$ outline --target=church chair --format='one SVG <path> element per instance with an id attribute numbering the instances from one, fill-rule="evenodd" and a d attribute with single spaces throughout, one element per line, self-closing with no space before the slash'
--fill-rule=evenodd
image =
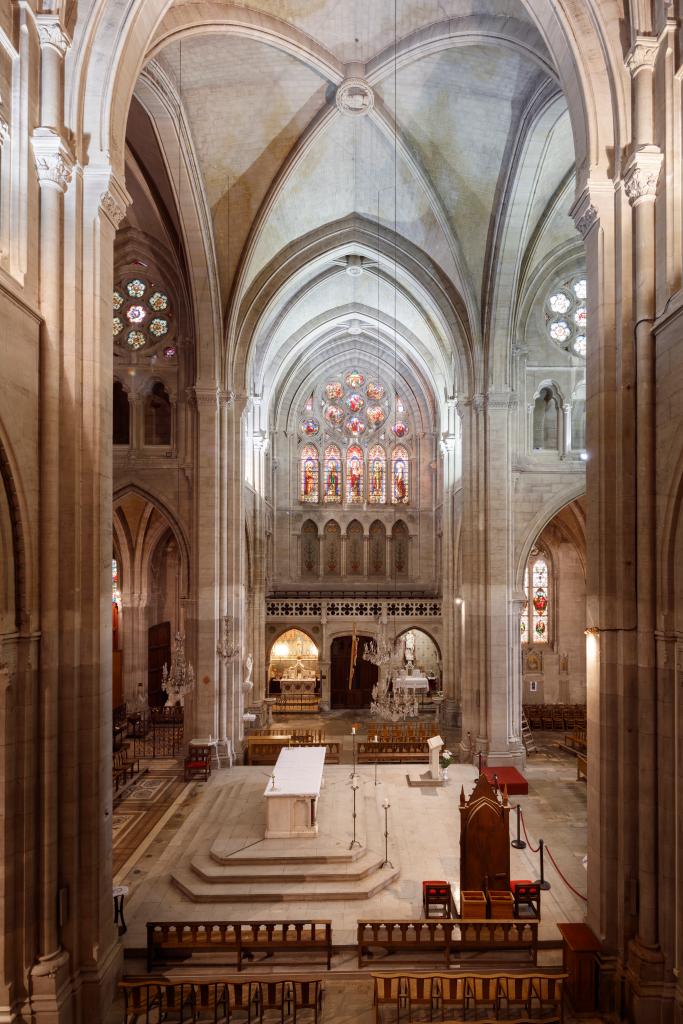
<path id="1" fill-rule="evenodd" d="M 193 983 L 187 982 L 164 982 L 161 986 L 161 1001 L 158 1019 L 171 1024 L 193 1024 L 195 1017 L 195 988 Z M 150 1021 L 156 1021 L 153 1016 Z"/>
<path id="2" fill-rule="evenodd" d="M 531 1002 L 533 993 L 532 984 L 532 975 L 509 975 L 499 978 L 499 1019 L 511 1022 L 520 1022 L 529 1020 L 531 1013 Z"/>
<path id="3" fill-rule="evenodd" d="M 409 1021 L 413 1022 L 413 1008 L 422 1007 L 429 1007 L 429 1019 L 432 1020 L 438 986 L 434 984 L 434 980 L 431 976 L 411 975 L 407 975 L 407 993 L 408 1013 Z"/>
<path id="4" fill-rule="evenodd" d="M 438 980 L 438 986 L 440 1010 L 442 1021 L 452 1018 L 464 1021 L 466 1015 L 467 979 L 463 976 L 439 975 Z"/>
<path id="5" fill-rule="evenodd" d="M 195 986 L 195 1011 L 192 1024 L 227 1024 L 228 1019 L 227 996 L 227 985 L 223 982 L 196 981 Z"/>
<path id="6" fill-rule="evenodd" d="M 541 887 L 530 880 L 524 879 L 522 880 L 511 880 L 510 887 L 514 899 L 513 912 L 513 918 L 532 917 L 540 921 L 541 917 Z M 521 912 L 522 908 L 526 908 L 525 913 Z"/>
<path id="7" fill-rule="evenodd" d="M 321 980 L 317 978 L 313 979 L 304 978 L 291 982 L 290 994 L 292 999 L 292 1014 L 294 1024 L 296 1024 L 298 1014 L 304 1011 L 312 1011 L 313 1019 L 313 1024 L 317 1024 L 322 1015 L 323 990 Z"/>
<path id="8" fill-rule="evenodd" d="M 394 1006 L 396 1010 L 396 1022 L 400 1020 L 401 1009 L 407 1005 L 407 984 L 405 976 L 400 974 L 373 974 L 374 984 L 374 999 L 376 1024 L 382 1024 L 382 1006 Z"/>
<path id="9" fill-rule="evenodd" d="M 532 978 L 532 999 L 531 1003 L 532 1019 L 544 1022 L 544 1024 L 560 1024 L 563 1018 L 562 1011 L 562 977 L 556 977 L 545 975 L 537 975 Z"/>
<path id="10" fill-rule="evenodd" d="M 259 982 L 247 981 L 231 981 L 226 983 L 226 995 L 227 1009 L 226 1018 L 227 1022 L 245 1021 L 250 1024 L 253 1014 L 255 1018 L 258 1014 L 259 998 Z"/>
<path id="11" fill-rule="evenodd" d="M 497 1020 L 499 1004 L 499 994 L 498 977 L 472 975 L 467 978 L 467 1007 L 472 1015 L 472 1019 L 479 1022 L 488 1022 Z"/>
<path id="12" fill-rule="evenodd" d="M 289 999 L 290 981 L 280 980 L 282 981 L 259 981 L 258 1008 L 259 1020 L 262 1024 L 265 1014 L 272 1011 L 274 1015 L 273 1019 L 279 1014 L 280 1023 L 284 1024 L 286 1009 Z"/>
<path id="13" fill-rule="evenodd" d="M 184 763 L 184 778 L 186 782 L 193 778 L 200 777 L 207 781 L 211 771 L 211 747 L 202 745 L 191 745 Z"/>
<path id="14" fill-rule="evenodd" d="M 161 986 L 157 983 L 121 981 L 118 988 L 123 991 L 125 1004 L 124 1017 L 125 1024 L 148 1024 L 160 1018 L 160 1010 L 162 1002 Z"/>
<path id="15" fill-rule="evenodd" d="M 430 911 L 432 907 L 440 908 L 441 912 L 438 916 L 448 918 L 452 916 L 453 904 L 452 893 L 450 884 L 446 881 L 423 881 L 422 885 L 423 891 L 423 911 L 425 919 L 430 917 Z"/>

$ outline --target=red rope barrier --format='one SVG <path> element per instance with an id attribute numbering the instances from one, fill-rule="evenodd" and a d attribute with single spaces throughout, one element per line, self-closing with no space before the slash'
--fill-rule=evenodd
<path id="1" fill-rule="evenodd" d="M 563 874 L 559 868 L 549 848 L 545 845 L 545 850 L 553 864 L 558 874 L 568 888 L 577 896 L 586 902 L 587 902 L 587 896 L 585 896 L 572 886 Z"/>
<path id="2" fill-rule="evenodd" d="M 540 849 L 540 845 L 537 847 L 533 847 L 527 832 L 523 814 L 520 809 L 520 816 L 525 837 L 527 843 L 529 848 L 532 853 L 537 853 Z"/>

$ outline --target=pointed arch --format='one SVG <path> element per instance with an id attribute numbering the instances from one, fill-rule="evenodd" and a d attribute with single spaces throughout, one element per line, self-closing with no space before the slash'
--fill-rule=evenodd
<path id="1" fill-rule="evenodd" d="M 387 568 L 386 559 L 386 528 L 383 522 L 379 520 L 374 520 L 370 526 L 369 531 L 369 557 L 368 576 L 385 577 Z"/>
<path id="2" fill-rule="evenodd" d="M 362 525 L 358 520 L 354 519 L 349 523 L 346 533 L 346 574 L 349 576 L 360 576 L 364 575 L 364 564 L 365 560 L 364 555 L 364 530 Z"/>
<path id="3" fill-rule="evenodd" d="M 404 578 L 409 576 L 410 572 L 410 539 L 408 527 L 403 520 L 397 520 L 392 527 L 392 574 L 397 578 Z"/>
<path id="4" fill-rule="evenodd" d="M 372 504 L 384 504 L 386 500 L 386 451 L 380 443 L 371 447 L 368 453 L 368 502 Z"/>
<path id="5" fill-rule="evenodd" d="M 342 473 L 341 450 L 337 445 L 331 444 L 326 447 L 324 455 L 323 486 L 323 503 L 342 503 Z"/>
<path id="6" fill-rule="evenodd" d="M 320 570 L 320 547 L 318 526 L 313 520 L 309 519 L 303 523 L 301 534 L 300 557 L 300 573 L 302 577 L 318 577 Z"/>
<path id="7" fill-rule="evenodd" d="M 306 444 L 301 451 L 300 462 L 299 500 L 303 502 L 317 505 L 320 497 L 319 478 L 319 452 L 317 446 L 313 444 Z"/>
<path id="8" fill-rule="evenodd" d="M 350 504 L 359 504 L 363 502 L 364 494 L 364 458 L 362 448 L 358 445 L 354 444 L 349 446 L 346 453 L 346 501 Z"/>
<path id="9" fill-rule="evenodd" d="M 336 520 L 331 520 L 326 523 L 324 530 L 323 545 L 323 572 L 325 576 L 337 576 L 341 575 L 341 528 Z"/>
<path id="10" fill-rule="evenodd" d="M 391 464 L 391 504 L 408 504 L 410 500 L 410 466 L 408 449 L 401 445 L 396 445 L 392 451 Z"/>

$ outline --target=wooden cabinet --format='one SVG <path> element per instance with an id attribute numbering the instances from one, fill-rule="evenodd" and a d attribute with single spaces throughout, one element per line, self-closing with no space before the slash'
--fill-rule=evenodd
<path id="1" fill-rule="evenodd" d="M 602 946 L 587 925 L 578 923 L 557 923 L 563 940 L 563 966 L 568 975 L 565 985 L 565 991 L 573 1009 L 578 1013 L 595 1011 L 597 1004 L 597 956 Z"/>

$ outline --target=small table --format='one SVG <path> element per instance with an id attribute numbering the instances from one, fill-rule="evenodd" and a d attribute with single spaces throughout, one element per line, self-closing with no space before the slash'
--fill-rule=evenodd
<path id="1" fill-rule="evenodd" d="M 427 677 L 421 673 L 402 677 L 398 676 L 394 678 L 393 683 L 394 690 L 400 689 L 429 692 L 429 683 Z"/>
<path id="2" fill-rule="evenodd" d="M 124 897 L 128 894 L 129 890 L 128 886 L 114 886 L 112 892 L 114 907 L 114 922 L 118 927 L 118 933 L 120 936 L 126 933 L 127 927 L 124 919 L 123 906 Z"/>
<path id="3" fill-rule="evenodd" d="M 558 927 L 563 939 L 563 968 L 567 973 L 566 992 L 573 1009 L 578 1013 L 595 1011 L 597 1003 L 597 968 L 596 955 L 601 949 L 601 944 L 588 926 L 582 923 L 558 923 Z"/>

